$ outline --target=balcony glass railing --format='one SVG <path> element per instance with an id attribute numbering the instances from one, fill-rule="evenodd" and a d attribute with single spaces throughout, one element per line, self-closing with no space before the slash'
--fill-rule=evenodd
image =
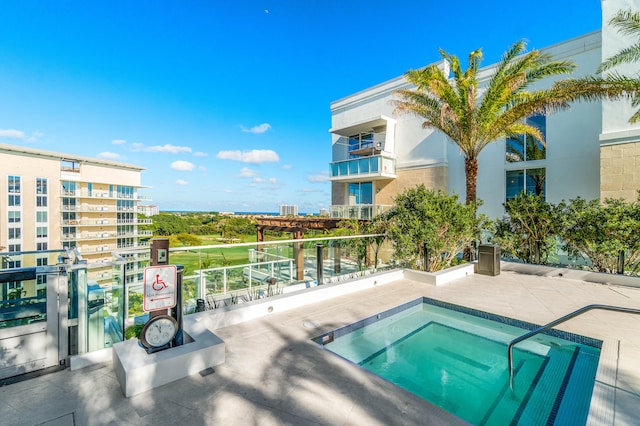
<path id="1" fill-rule="evenodd" d="M 393 206 L 390 205 L 359 204 L 361 205 L 334 205 L 330 207 L 330 214 L 332 218 L 351 219 L 357 219 L 370 220 L 374 217 L 388 210 Z"/>
<path id="2" fill-rule="evenodd" d="M 337 180 L 341 179 L 359 177 L 366 177 L 370 178 L 375 176 L 391 178 L 395 177 L 395 159 L 381 155 L 371 156 L 349 160 L 345 160 L 331 163 L 331 179 Z"/>

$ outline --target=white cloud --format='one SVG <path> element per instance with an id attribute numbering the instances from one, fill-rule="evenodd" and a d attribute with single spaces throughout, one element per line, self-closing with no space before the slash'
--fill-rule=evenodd
<path id="1" fill-rule="evenodd" d="M 248 163 L 279 162 L 279 155 L 274 150 L 257 150 L 255 149 L 250 151 L 242 151 L 236 150 L 220 151 L 216 156 L 217 158 L 238 161 Z"/>
<path id="2" fill-rule="evenodd" d="M 204 157 L 208 156 L 208 153 L 203 152 L 199 151 L 198 151 L 193 154 L 193 155 L 197 157 Z"/>
<path id="3" fill-rule="evenodd" d="M 191 171 L 196 167 L 194 164 L 187 161 L 178 160 L 171 163 L 171 167 L 173 170 L 184 171 Z"/>
<path id="4" fill-rule="evenodd" d="M 248 128 L 244 126 L 241 125 L 240 127 L 243 132 L 258 134 L 262 134 L 271 129 L 271 125 L 267 123 L 262 123 L 262 124 Z"/>
<path id="5" fill-rule="evenodd" d="M 240 177 L 245 178 L 249 178 L 257 176 L 257 172 L 254 170 L 247 167 L 243 167 L 241 170 L 239 175 L 237 176 Z"/>
<path id="6" fill-rule="evenodd" d="M 198 166 L 198 170 L 203 171 L 203 172 L 208 170 L 207 169 L 207 168 L 203 166 Z"/>
<path id="7" fill-rule="evenodd" d="M 98 154 L 98 158 L 100 158 L 108 160 L 116 160 L 120 158 L 120 155 L 116 153 L 110 152 L 105 151 Z"/>
<path id="8" fill-rule="evenodd" d="M 112 140 L 112 144 L 115 145 L 121 145 L 126 144 L 126 140 L 122 139 L 114 139 L 116 140 Z"/>
<path id="9" fill-rule="evenodd" d="M 285 164 L 280 168 L 287 170 L 293 169 L 291 168 L 293 167 L 289 164 Z"/>
<path id="10" fill-rule="evenodd" d="M 227 193 L 233 193 L 234 191 L 229 189 L 225 189 L 224 192 Z"/>
<path id="11" fill-rule="evenodd" d="M 274 184 L 277 182 L 277 179 L 273 177 L 271 178 L 269 178 L 268 181 L 269 183 Z"/>
<path id="12" fill-rule="evenodd" d="M 254 177 L 253 179 L 253 183 L 262 183 L 266 181 L 262 178 L 258 177 Z"/>
<path id="13" fill-rule="evenodd" d="M 304 188 L 300 190 L 298 190 L 298 192 L 307 193 L 318 193 L 323 192 L 325 191 L 318 189 Z"/>
<path id="14" fill-rule="evenodd" d="M 135 142 L 131 144 L 131 150 L 134 151 L 134 152 L 143 150 L 144 146 L 144 144 L 137 142 Z"/>
<path id="15" fill-rule="evenodd" d="M 44 134 L 44 133 L 37 131 L 35 131 L 31 136 L 27 138 L 27 141 L 30 142 L 35 142 L 35 141 L 45 135 Z"/>
<path id="16" fill-rule="evenodd" d="M 159 145 L 149 147 L 144 149 L 144 151 L 151 152 L 164 152 L 173 154 L 177 154 L 183 152 L 191 153 L 192 151 L 191 147 L 181 146 L 175 146 L 170 144 L 166 144 L 161 146 Z"/>
<path id="17" fill-rule="evenodd" d="M 307 180 L 313 183 L 320 183 L 329 181 L 329 173 L 327 172 L 320 172 L 319 174 L 313 175 L 307 177 Z"/>
<path id="18" fill-rule="evenodd" d="M 188 185 L 188 182 L 184 180 L 180 179 L 179 179 L 174 182 L 178 185 L 183 186 Z"/>
<path id="19" fill-rule="evenodd" d="M 0 137 L 4 138 L 17 139 L 24 139 L 25 135 L 26 134 L 22 131 L 14 129 L 0 129 Z"/>

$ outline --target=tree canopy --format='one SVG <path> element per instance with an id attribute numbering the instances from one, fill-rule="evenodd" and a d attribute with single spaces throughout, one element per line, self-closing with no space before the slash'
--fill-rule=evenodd
<path id="1" fill-rule="evenodd" d="M 525 41 L 517 41 L 506 51 L 485 86 L 480 90 L 481 79 L 479 73 L 483 52 L 479 49 L 469 53 L 467 69 L 463 71 L 458 57 L 441 50 L 441 56 L 452 72 L 451 80 L 438 65 L 433 64 L 421 69 L 408 71 L 404 77 L 416 87 L 396 91 L 400 99 L 396 103 L 396 112 L 414 114 L 424 119 L 422 127 L 439 129 L 459 147 L 465 158 L 466 190 L 466 203 L 475 203 L 478 167 L 477 160 L 479 154 L 487 145 L 501 138 L 514 137 L 527 133 L 544 142 L 544 137 L 539 129 L 526 123 L 523 118 L 536 114 L 568 108 L 568 103 L 556 91 L 549 89 L 529 90 L 533 83 L 547 77 L 568 74 L 574 70 L 575 65 L 568 61 L 554 61 L 550 55 L 534 50 L 527 52 Z"/>

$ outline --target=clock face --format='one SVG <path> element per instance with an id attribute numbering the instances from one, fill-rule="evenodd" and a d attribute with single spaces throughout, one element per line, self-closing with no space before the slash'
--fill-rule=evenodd
<path id="1" fill-rule="evenodd" d="M 155 317 L 148 321 L 141 333 L 141 339 L 144 346 L 149 347 L 160 347 L 165 345 L 173 339 L 177 330 L 177 322 L 173 317 L 166 315 Z"/>

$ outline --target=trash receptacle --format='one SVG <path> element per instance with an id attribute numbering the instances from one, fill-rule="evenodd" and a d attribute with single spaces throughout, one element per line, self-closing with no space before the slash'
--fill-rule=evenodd
<path id="1" fill-rule="evenodd" d="M 478 263 L 477 270 L 478 274 L 495 276 L 500 274 L 500 248 L 498 245 L 480 244 L 478 250 Z"/>
<path id="2" fill-rule="evenodd" d="M 201 312 L 205 311 L 205 300 L 203 299 L 197 299 L 196 304 L 196 312 Z"/>

